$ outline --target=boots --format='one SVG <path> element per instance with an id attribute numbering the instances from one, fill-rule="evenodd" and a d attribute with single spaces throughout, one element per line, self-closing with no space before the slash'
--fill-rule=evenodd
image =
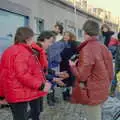
<path id="1" fill-rule="evenodd" d="M 60 98 L 55 97 L 55 89 L 53 87 L 50 92 L 47 96 L 47 101 L 49 106 L 54 106 L 55 104 L 60 102 L 59 99 Z"/>
<path id="2" fill-rule="evenodd" d="M 65 88 L 64 92 L 62 93 L 63 95 L 63 100 L 65 101 L 69 101 L 70 99 L 70 92 L 69 88 Z"/>
<path id="3" fill-rule="evenodd" d="M 47 102 L 49 106 L 54 106 L 55 105 L 54 98 L 53 99 L 54 95 L 54 92 L 52 90 L 47 96 Z"/>
<path id="4" fill-rule="evenodd" d="M 4 104 L 6 105 L 1 105 L 0 108 L 9 108 L 10 107 L 9 104 Z"/>
<path id="5" fill-rule="evenodd" d="M 59 98 L 55 97 L 55 89 L 54 88 L 52 89 L 53 91 L 52 101 L 55 103 L 59 103 Z"/>

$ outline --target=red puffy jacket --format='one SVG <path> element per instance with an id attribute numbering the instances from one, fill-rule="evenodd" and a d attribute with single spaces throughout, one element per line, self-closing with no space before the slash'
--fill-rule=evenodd
<path id="1" fill-rule="evenodd" d="M 113 71 L 112 56 L 111 54 L 105 46 L 101 44 L 94 38 L 94 37 L 82 43 L 79 48 L 80 54 L 79 60 L 77 66 L 72 67 L 72 70 L 77 79 L 75 85 L 73 89 L 72 100 L 73 103 L 82 104 L 94 105 L 99 104 L 103 102 L 108 98 L 109 94 L 109 89 L 111 81 L 113 78 Z M 82 86 L 83 85 L 85 86 Z"/>
<path id="2" fill-rule="evenodd" d="M 25 44 L 18 44 L 10 47 L 3 53 L 1 60 L 1 64 L 0 81 L 0 96 L 5 98 L 9 103 L 13 103 L 29 101 L 42 97 L 46 95 L 46 93 L 42 91 L 39 91 L 40 86 L 44 83 L 45 83 L 45 78 L 43 73 L 41 69 L 41 66 L 36 58 L 33 53 L 32 49 L 28 46 Z"/>
<path id="3" fill-rule="evenodd" d="M 3 97 L 4 96 L 3 92 L 3 88 L 1 83 L 0 86 L 0 97 Z M 0 74 L 2 69 L 1 67 L 2 65 L 1 64 L 1 60 L 0 63 Z"/>

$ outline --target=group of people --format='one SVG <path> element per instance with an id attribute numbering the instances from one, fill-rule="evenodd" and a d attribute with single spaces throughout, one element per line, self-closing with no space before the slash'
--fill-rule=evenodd
<path id="1" fill-rule="evenodd" d="M 117 47 L 120 43 L 119 41 L 120 37 L 120 32 L 116 33 L 112 31 L 108 25 L 104 24 L 103 24 L 101 28 L 101 34 L 100 38 L 101 36 L 103 43 L 107 46 L 105 47 L 109 47 L 107 48 L 111 51 L 113 58 L 114 59 L 115 59 Z"/>
<path id="2" fill-rule="evenodd" d="M 114 97 L 115 95 L 116 90 L 117 86 L 119 89 L 119 84 L 118 86 L 120 79 L 120 72 L 119 74 L 120 68 L 120 32 L 116 33 L 112 31 L 108 25 L 104 24 L 101 29 L 102 37 L 104 42 L 103 42 L 111 53 L 112 53 L 112 55 L 114 62 L 114 77 L 112 81 L 111 91 L 110 96 Z"/>
<path id="3" fill-rule="evenodd" d="M 87 120 L 101 120 L 101 104 L 108 98 L 109 94 L 109 90 L 113 76 L 113 69 L 112 56 L 110 52 L 107 47 L 102 44 L 98 41 L 98 37 L 100 32 L 100 27 L 95 21 L 89 20 L 84 23 L 83 27 L 84 33 L 84 42 L 80 43 L 76 41 L 75 35 L 69 31 L 65 31 L 63 34 L 63 26 L 58 23 L 54 26 L 54 31 L 43 31 L 38 37 L 36 42 L 33 40 L 34 34 L 31 28 L 25 27 L 21 27 L 17 29 L 14 40 L 14 44 L 5 50 L 1 58 L 0 63 L 0 102 L 1 104 L 7 101 L 11 109 L 14 120 L 27 120 L 28 118 L 32 118 L 32 120 L 40 120 L 40 114 L 43 110 L 43 101 L 45 96 L 47 96 L 47 102 L 49 106 L 54 106 L 56 102 L 58 102 L 55 96 L 55 87 L 63 87 L 63 99 L 72 103 L 73 104 L 84 104 L 83 108 L 85 111 Z M 30 106 L 30 110 L 28 113 L 28 104 Z"/>

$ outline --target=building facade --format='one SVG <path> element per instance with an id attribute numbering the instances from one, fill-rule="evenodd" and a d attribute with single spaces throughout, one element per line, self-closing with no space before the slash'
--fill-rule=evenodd
<path id="1" fill-rule="evenodd" d="M 4 48 L 11 43 L 14 38 L 14 36 L 15 32 L 18 27 L 23 26 L 29 25 L 33 29 L 36 34 L 36 37 L 41 31 L 46 30 L 52 30 L 56 22 L 59 22 L 63 24 L 64 28 L 64 30 L 69 30 L 75 33 L 77 33 L 78 39 L 79 40 L 83 41 L 82 27 L 85 21 L 89 19 L 95 20 L 97 22 L 101 25 L 103 24 L 101 19 L 85 11 L 78 8 L 77 7 L 76 14 L 74 12 L 74 5 L 64 0 L 20 0 L 0 0 L 0 25 L 1 23 L 2 27 L 0 27 L 0 51 L 3 51 Z M 83 3 L 78 4 L 81 5 L 83 4 L 84 8 L 88 8 L 87 2 L 86 0 L 82 0 Z M 117 27 L 116 23 L 114 26 L 112 23 L 112 28 L 113 26 Z M 75 19 L 76 17 L 76 21 Z"/>

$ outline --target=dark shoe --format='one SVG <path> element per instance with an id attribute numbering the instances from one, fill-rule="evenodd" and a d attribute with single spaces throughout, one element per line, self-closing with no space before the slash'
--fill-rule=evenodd
<path id="1" fill-rule="evenodd" d="M 54 96 L 52 100 L 53 102 L 57 104 L 61 102 L 60 101 L 59 98 Z"/>
<path id="2" fill-rule="evenodd" d="M 70 99 L 69 95 L 68 97 L 66 93 L 67 92 L 63 92 L 63 100 L 65 101 L 69 101 Z"/>
<path id="3" fill-rule="evenodd" d="M 63 95 L 63 100 L 68 101 L 70 100 L 70 90 L 69 89 L 65 89 L 67 90 L 62 93 Z"/>
<path id="4" fill-rule="evenodd" d="M 47 96 L 47 102 L 49 106 L 54 106 L 55 104 L 53 101 L 53 97 L 52 99 L 53 95 L 53 93 L 49 93 Z"/>
<path id="5" fill-rule="evenodd" d="M 58 97 L 55 96 L 55 91 L 56 90 L 52 89 L 52 99 L 53 103 L 59 103 L 60 102 Z"/>
<path id="6" fill-rule="evenodd" d="M 0 109 L 1 108 L 9 108 L 10 107 L 9 104 L 4 104 L 6 105 L 1 105 Z"/>

